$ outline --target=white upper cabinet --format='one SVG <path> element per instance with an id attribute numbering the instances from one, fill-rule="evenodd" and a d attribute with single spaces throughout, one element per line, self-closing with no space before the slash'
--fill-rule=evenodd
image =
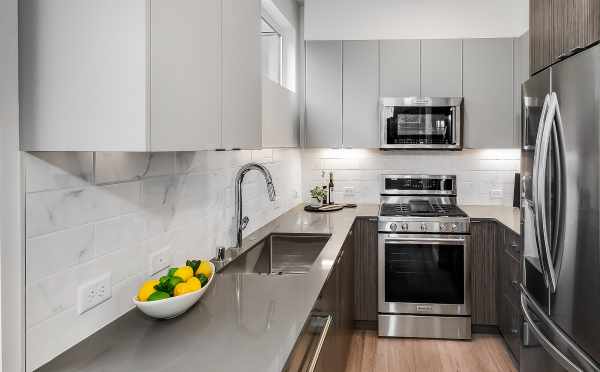
<path id="1" fill-rule="evenodd" d="M 220 28 L 220 0 L 151 0 L 150 32 L 151 36 L 150 61 L 150 149 L 154 151 L 212 149 L 219 147 L 219 131 L 221 96 L 220 72 L 221 66 L 219 55 L 221 47 Z"/>
<path id="2" fill-rule="evenodd" d="M 379 136 L 378 111 L 379 85 L 379 41 L 343 41 L 343 147 L 353 148 L 378 148 L 380 144 Z"/>
<path id="3" fill-rule="evenodd" d="M 513 111 L 513 96 L 514 92 L 513 73 L 513 38 L 500 38 L 498 39 L 467 39 L 463 41 L 463 81 L 464 103 L 464 139 L 465 147 L 472 148 L 509 148 L 514 146 L 515 130 Z"/>
<path id="4" fill-rule="evenodd" d="M 320 147 L 339 148 L 342 144 L 342 41 L 308 41 L 306 45 L 306 105 L 305 128 L 305 147 Z"/>
<path id="5" fill-rule="evenodd" d="M 455 39 L 439 40 L 431 40 L 421 40 L 421 91 L 420 95 L 426 97 L 462 97 L 462 40 Z"/>
<path id="6" fill-rule="evenodd" d="M 261 88 L 262 78 L 261 70 L 260 19 L 260 0 L 223 0 L 222 31 L 223 35 L 223 84 L 222 129 L 222 147 L 227 149 L 236 148 L 257 148 L 261 146 L 261 102 L 262 92 Z"/>
<path id="7" fill-rule="evenodd" d="M 22 0 L 21 5 L 20 34 L 21 148 L 27 151 L 165 151 L 214 149 L 224 147 L 255 147 L 260 145 L 261 95 L 260 52 L 258 28 L 260 17 L 258 0 L 102 0 Z"/>
<path id="8" fill-rule="evenodd" d="M 381 40 L 380 45 L 380 97 L 397 97 L 420 96 L 420 40 Z"/>

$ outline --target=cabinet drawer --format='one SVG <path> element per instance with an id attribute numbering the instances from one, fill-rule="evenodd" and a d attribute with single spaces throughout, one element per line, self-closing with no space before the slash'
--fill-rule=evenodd
<path id="1" fill-rule="evenodd" d="M 507 296 L 502 296 L 500 307 L 499 322 L 499 328 L 510 350 L 517 361 L 519 361 L 520 353 L 521 318 L 519 309 L 515 306 Z"/>
<path id="2" fill-rule="evenodd" d="M 507 249 L 503 249 L 500 257 L 502 268 L 502 272 L 503 274 L 501 278 L 502 293 L 508 297 L 509 297 L 513 304 L 518 304 L 520 300 L 520 291 L 519 284 L 521 280 L 521 263 L 516 259 L 512 255 Z"/>

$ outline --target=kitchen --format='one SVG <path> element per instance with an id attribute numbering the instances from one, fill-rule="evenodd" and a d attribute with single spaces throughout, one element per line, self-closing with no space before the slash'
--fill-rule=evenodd
<path id="1" fill-rule="evenodd" d="M 3 55 L 0 72 L 2 186 L 2 369 L 8 371 L 162 371 L 193 366 L 213 371 L 600 371 L 600 355 L 594 322 L 599 284 L 594 273 L 598 246 L 597 124 L 600 1 L 553 2 L 542 0 L 429 2 L 349 1 L 342 7 L 334 0 L 190 0 L 74 1 L 10 0 L 0 6 Z"/>

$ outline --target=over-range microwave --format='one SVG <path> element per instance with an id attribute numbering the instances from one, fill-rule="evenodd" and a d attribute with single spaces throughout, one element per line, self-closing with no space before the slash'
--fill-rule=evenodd
<path id="1" fill-rule="evenodd" d="M 385 97 L 380 99 L 380 114 L 381 136 L 380 148 L 384 150 L 407 149 L 440 150 L 462 150 L 462 137 L 463 127 L 462 113 L 463 97 Z"/>

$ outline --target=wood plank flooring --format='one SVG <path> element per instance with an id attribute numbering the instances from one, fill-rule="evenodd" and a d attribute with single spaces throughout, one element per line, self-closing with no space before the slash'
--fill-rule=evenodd
<path id="1" fill-rule="evenodd" d="M 378 338 L 375 331 L 358 331 L 354 331 L 346 372 L 474 372 L 517 372 L 510 356 L 500 336 L 492 335 L 476 334 L 472 341 L 427 340 L 415 339 Z"/>

